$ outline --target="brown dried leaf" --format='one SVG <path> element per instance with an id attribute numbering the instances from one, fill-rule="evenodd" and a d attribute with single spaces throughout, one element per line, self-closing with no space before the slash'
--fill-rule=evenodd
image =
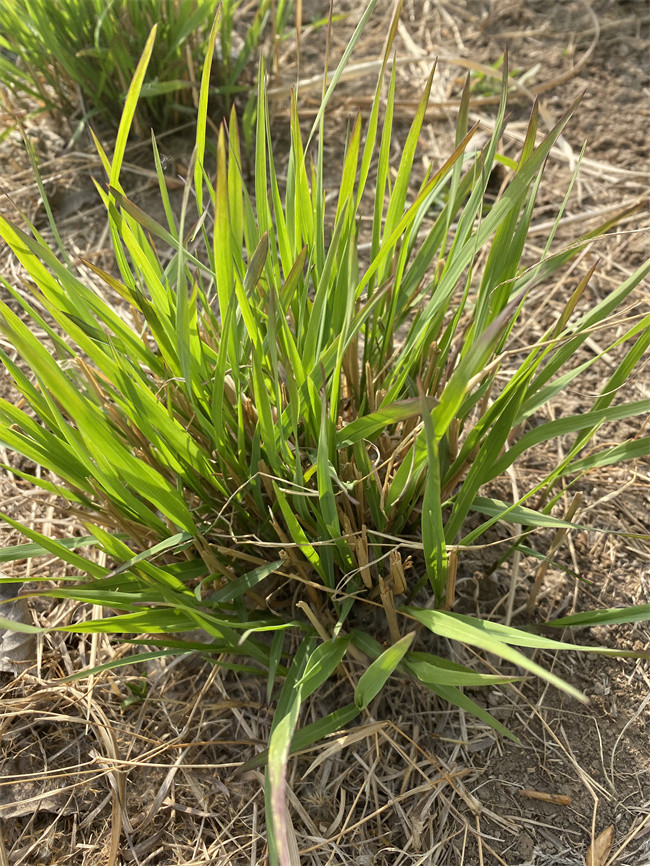
<path id="1" fill-rule="evenodd" d="M 614 839 L 614 826 L 610 825 L 597 836 L 589 847 L 586 854 L 585 866 L 604 866 L 611 850 Z"/>

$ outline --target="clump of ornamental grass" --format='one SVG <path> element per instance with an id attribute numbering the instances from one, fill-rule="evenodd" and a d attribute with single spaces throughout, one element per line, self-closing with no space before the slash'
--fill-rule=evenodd
<path id="1" fill-rule="evenodd" d="M 112 0 L 13 0 L 0 4 L 0 70 L 3 84 L 20 97 L 28 94 L 54 115 L 68 117 L 76 115 L 80 121 L 113 125 L 122 112 L 124 101 L 152 25 L 157 24 L 158 33 L 134 118 L 135 129 L 141 136 L 153 128 L 161 131 L 195 116 L 198 78 L 205 58 L 207 39 L 217 6 L 221 7 L 217 57 L 212 69 L 211 94 L 226 112 L 235 95 L 248 91 L 241 75 L 251 60 L 256 67 L 261 40 L 272 31 L 274 38 L 284 31 L 291 8 L 290 0 L 255 2 L 244 24 L 233 0 L 217 3 L 213 0 Z"/>
<path id="2" fill-rule="evenodd" d="M 238 124 L 234 112 L 217 137 L 215 184 L 205 157 L 207 100 L 214 27 L 203 71 L 193 174 L 178 221 L 172 212 L 154 139 L 153 148 L 167 224 L 157 222 L 124 196 L 119 177 L 126 140 L 152 49 L 153 33 L 131 84 L 112 159 L 97 145 L 110 183 L 102 191 L 120 277 L 85 263 L 121 301 L 113 307 L 51 252 L 42 236 L 0 219 L 0 233 L 30 276 L 23 290 L 4 285 L 53 345 L 48 350 L 6 303 L 0 306 L 0 329 L 23 363 L 1 356 L 23 399 L 21 407 L 0 400 L 0 442 L 48 470 L 32 481 L 48 493 L 63 496 L 88 529 L 85 538 L 53 539 L 5 517 L 31 541 L 3 558 L 54 555 L 83 574 L 44 594 L 110 609 L 116 614 L 65 625 L 60 631 L 110 633 L 142 650 L 95 669 L 94 673 L 160 655 L 199 651 L 224 668 L 265 679 L 275 714 L 267 750 L 247 764 L 267 766 L 267 819 L 272 862 L 289 863 L 284 787 L 289 754 L 353 722 L 391 676 L 408 677 L 510 737 L 503 725 L 462 691 L 464 687 L 510 682 L 517 667 L 581 699 L 576 689 L 529 658 L 520 648 L 578 649 L 535 632 L 454 612 L 456 575 L 465 551 L 501 520 L 521 525 L 523 531 L 569 525 L 551 514 L 561 480 L 569 485 L 592 469 L 650 453 L 650 436 L 593 451 L 587 448 L 601 425 L 649 412 L 650 400 L 623 402 L 625 383 L 650 343 L 650 317 L 624 324 L 602 354 L 613 354 L 613 370 L 586 412 L 532 425 L 548 402 L 580 381 L 597 357 L 574 358 L 595 329 L 602 329 L 650 269 L 649 261 L 585 312 L 577 312 L 592 271 L 573 286 L 557 319 L 533 346 L 511 348 L 512 333 L 553 283 L 554 275 L 599 232 L 583 236 L 568 248 L 551 251 L 555 228 L 537 265 L 522 268 L 522 256 L 546 159 L 574 107 L 543 137 L 534 107 L 524 144 L 497 199 L 487 208 L 486 191 L 505 125 L 507 65 L 494 132 L 484 149 L 472 152 L 468 92 L 462 96 L 455 148 L 444 163 L 430 168 L 415 195 L 410 192 L 413 162 L 431 86 L 429 77 L 393 178 L 389 174 L 396 78 L 388 63 L 395 18 L 369 118 L 355 120 L 349 132 L 338 191 L 327 206 L 324 182 L 324 110 L 373 5 L 369 6 L 330 84 L 308 139 L 303 142 L 295 101 L 291 107 L 291 142 L 284 186 L 277 175 L 262 73 L 259 77 L 254 196 L 243 185 Z M 539 445 L 564 436 L 564 458 L 512 502 L 490 497 L 490 484 Z M 478 648 L 505 663 L 503 674 L 482 674 L 428 651 L 430 634 Z M 308 724 L 300 724 L 303 703 L 341 670 L 354 685 L 353 700 Z M 648 616 L 649 606 L 566 617 L 547 627 L 631 621 Z M 182 638 L 199 626 L 210 636 L 207 645 Z M 369 241 L 360 237 L 360 216 L 370 219 Z M 102 553 L 106 566 L 83 554 L 88 548 Z"/>

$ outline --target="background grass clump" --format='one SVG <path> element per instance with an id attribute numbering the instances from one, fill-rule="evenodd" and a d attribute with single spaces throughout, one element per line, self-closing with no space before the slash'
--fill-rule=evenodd
<path id="1" fill-rule="evenodd" d="M 75 116 L 83 123 L 115 125 L 122 113 L 125 97 L 151 28 L 156 24 L 158 33 L 134 118 L 135 132 L 148 135 L 151 127 L 160 132 L 195 116 L 198 97 L 198 80 L 205 57 L 207 38 L 218 8 L 220 12 L 217 54 L 212 70 L 210 94 L 226 114 L 235 95 L 249 91 L 252 82 L 242 82 L 243 71 L 255 66 L 263 40 L 271 52 L 275 49 L 275 41 L 286 27 L 292 0 L 272 4 L 271 0 L 259 0 L 242 15 L 241 4 L 230 0 L 123 0 L 9 0 L 0 5 L 0 71 L 3 85 L 11 89 L 17 98 L 27 95 L 38 100 L 48 112 L 65 117 Z"/>
<path id="2" fill-rule="evenodd" d="M 54 255 L 33 226 L 26 231 L 0 217 L 0 232 L 30 276 L 29 294 L 4 282 L 26 315 L 50 336 L 53 352 L 41 343 L 8 304 L 0 305 L 0 331 L 29 369 L 29 375 L 3 350 L 1 357 L 25 403 L 0 402 L 0 441 L 49 471 L 34 483 L 65 498 L 86 527 L 86 537 L 57 541 L 8 519 L 33 543 L 13 556 L 53 554 L 85 576 L 46 593 L 116 610 L 114 615 L 67 624 L 60 630 L 112 633 L 144 650 L 102 666 L 101 670 L 168 653 L 200 651 L 225 668 L 264 679 L 275 709 L 268 750 L 248 763 L 267 766 L 267 816 L 272 862 L 289 863 L 284 787 L 289 755 L 354 720 L 380 692 L 390 675 L 407 676 L 509 736 L 504 726 L 464 692 L 465 687 L 511 682 L 523 668 L 581 699 L 580 692 L 527 656 L 521 648 L 578 649 L 530 630 L 455 613 L 455 580 L 466 550 L 502 521 L 517 523 L 526 534 L 538 527 L 566 528 L 571 524 L 553 515 L 560 480 L 569 485 L 592 469 L 650 453 L 650 436 L 598 449 L 588 448 L 601 425 L 648 413 L 650 401 L 624 402 L 625 383 L 650 344 L 650 318 L 625 320 L 601 353 L 612 358 L 607 379 L 583 413 L 540 423 L 542 409 L 601 358 L 574 362 L 579 348 L 617 313 L 650 269 L 650 260 L 591 307 L 582 304 L 592 271 L 575 281 L 557 320 L 533 346 L 519 338 L 559 271 L 612 222 L 560 249 L 553 244 L 559 216 L 538 263 L 524 268 L 522 257 L 547 156 L 568 122 L 573 106 L 549 133 L 541 136 L 534 107 L 525 141 L 495 202 L 484 205 L 506 120 L 507 62 L 494 132 L 482 151 L 470 150 L 469 84 L 463 95 L 454 151 L 413 190 L 412 171 L 433 71 L 403 145 L 397 174 L 389 177 L 396 81 L 388 61 L 396 13 L 369 118 L 350 127 L 338 191 L 327 204 L 324 176 L 325 108 L 374 4 L 370 4 L 337 70 L 305 142 L 294 101 L 286 182 L 277 177 L 262 70 L 257 104 L 254 191 L 248 192 L 242 178 L 239 127 L 233 111 L 216 144 L 216 180 L 205 156 L 207 99 L 217 27 L 213 25 L 202 75 L 194 163 L 180 216 L 173 214 L 153 138 L 165 225 L 129 201 L 120 184 L 121 161 L 155 39 L 152 32 L 132 80 L 112 158 L 97 145 L 108 179 L 105 202 L 117 264 L 115 275 L 85 261 L 116 299 L 111 304 Z M 564 458 L 510 502 L 494 495 L 494 484 L 519 459 L 557 437 L 565 437 Z M 302 704 L 341 670 L 351 684 L 349 701 L 300 728 Z M 435 638 L 471 645 L 502 660 L 503 671 L 485 675 L 432 652 Z M 567 617 L 550 626 L 631 621 L 649 616 L 648 606 Z M 211 637 L 208 645 L 181 637 L 199 627 Z M 106 567 L 79 552 L 90 546 L 108 559 Z M 361 216 L 368 216 L 368 238 L 361 234 Z"/>

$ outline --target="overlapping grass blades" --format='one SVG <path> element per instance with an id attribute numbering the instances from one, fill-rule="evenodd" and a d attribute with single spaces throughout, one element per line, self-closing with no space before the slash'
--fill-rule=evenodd
<path id="1" fill-rule="evenodd" d="M 650 400 L 612 405 L 650 342 L 649 320 L 637 321 L 603 350 L 616 350 L 615 370 L 588 411 L 512 434 L 599 359 L 572 364 L 576 353 L 650 271 L 648 262 L 586 313 L 574 312 L 588 280 L 582 279 L 544 340 L 514 353 L 508 340 L 555 272 L 598 233 L 594 232 L 530 269 L 521 260 L 545 161 L 574 106 L 545 137 L 538 134 L 536 109 L 514 173 L 490 210 L 485 212 L 485 193 L 505 124 L 507 65 L 495 132 L 483 151 L 471 153 L 467 87 L 463 97 L 455 150 L 441 166 L 432 167 L 418 189 L 412 189 L 413 160 L 428 97 L 428 82 L 392 184 L 387 183 L 396 82 L 392 71 L 383 112 L 380 97 L 391 48 L 390 39 L 366 130 L 358 118 L 350 128 L 338 197 L 326 213 L 323 179 L 325 99 L 305 148 L 295 102 L 291 107 L 291 143 L 285 182 L 281 185 L 272 146 L 262 69 L 259 88 L 254 193 L 243 184 L 238 126 L 234 112 L 218 136 L 215 185 L 205 155 L 205 98 L 200 103 L 194 178 L 199 213 L 191 212 L 188 186 L 180 219 L 172 213 L 159 170 L 167 227 L 131 203 L 119 184 L 120 166 L 143 74 L 134 78 L 112 160 L 100 150 L 110 184 L 106 202 L 120 278 L 86 262 L 123 306 L 119 312 L 54 256 L 33 226 L 23 231 L 0 216 L 0 233 L 29 274 L 32 297 L 5 283 L 25 315 L 0 304 L 0 330 L 24 363 L 1 356 L 25 403 L 0 402 L 0 441 L 50 472 L 34 482 L 64 498 L 86 525 L 86 539 L 54 540 L 5 517 L 32 542 L 14 550 L 15 558 L 53 554 L 88 578 L 46 594 L 115 609 L 116 615 L 67 626 L 67 631 L 110 632 L 146 649 L 129 660 L 198 649 L 221 666 L 265 676 L 275 712 L 268 752 L 250 759 L 249 767 L 267 762 L 269 845 L 274 862 L 289 863 L 288 819 L 283 795 L 289 755 L 355 719 L 393 675 L 408 676 L 507 735 L 503 725 L 462 691 L 464 687 L 512 681 L 516 667 L 538 675 L 580 699 L 578 692 L 516 648 L 576 648 L 549 638 L 455 614 L 451 557 L 462 565 L 463 548 L 502 518 L 526 527 L 565 525 L 550 513 L 557 479 L 580 476 L 592 467 L 650 453 L 650 436 L 587 454 L 586 447 L 602 424 L 649 412 Z M 491 498 L 489 484 L 538 444 L 558 436 L 574 436 L 563 460 L 513 503 Z M 475 646 L 505 661 L 504 675 L 481 674 L 426 651 L 420 636 L 426 633 Z M 343 665 L 357 684 L 349 703 L 299 730 L 301 705 Z M 647 618 L 647 607 L 562 620 L 560 626 Z M 373 198 L 369 256 L 359 233 L 366 193 Z M 380 612 L 369 636 L 356 614 L 368 604 Z M 206 646 L 177 636 L 199 626 L 212 637 Z M 105 568 L 83 554 L 90 543 L 114 564 Z M 24 317 L 47 330 L 50 347 L 33 337 Z M 58 327 L 49 327 L 35 309 L 43 307 Z M 466 520 L 472 512 L 486 518 L 470 529 Z M 405 544 L 414 553 L 411 568 L 402 556 Z M 208 85 L 209 58 L 202 78 L 202 98 Z"/>
<path id="2" fill-rule="evenodd" d="M 3 85 L 11 89 L 18 99 L 27 94 L 46 110 L 58 116 L 78 115 L 80 120 L 114 125 L 120 116 L 125 96 L 152 25 L 158 26 L 158 41 L 150 62 L 135 120 L 139 134 L 146 135 L 152 126 L 160 132 L 195 114 L 195 70 L 199 69 L 206 55 L 206 38 L 218 7 L 218 58 L 214 64 L 212 95 L 218 94 L 223 106 L 228 106 L 235 94 L 247 91 L 242 82 L 242 72 L 251 61 L 255 67 L 261 43 L 267 32 L 277 39 L 286 29 L 292 6 L 290 0 L 272 4 L 270 0 L 262 0 L 248 10 L 246 24 L 242 24 L 241 7 L 236 29 L 235 18 L 238 3 L 228 0 L 134 0 L 13 0 L 0 5 L 0 71 Z"/>

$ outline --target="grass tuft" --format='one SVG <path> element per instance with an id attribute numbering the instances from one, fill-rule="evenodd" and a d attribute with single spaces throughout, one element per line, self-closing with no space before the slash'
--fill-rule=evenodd
<path id="1" fill-rule="evenodd" d="M 247 762 L 249 767 L 266 764 L 269 841 L 272 862 L 290 863 L 289 821 L 284 795 L 288 756 L 356 719 L 392 676 L 409 677 L 509 736 L 503 725 L 463 692 L 464 687 L 514 681 L 517 669 L 539 676 L 580 700 L 579 691 L 529 658 L 522 649 L 579 649 L 527 630 L 455 613 L 455 578 L 466 549 L 502 520 L 518 523 L 526 534 L 542 526 L 563 530 L 574 525 L 552 513 L 560 481 L 569 485 L 594 468 L 650 453 L 650 436 L 596 450 L 589 446 L 601 426 L 650 412 L 650 401 L 614 402 L 650 343 L 650 318 L 622 325 L 604 350 L 613 371 L 585 412 L 542 422 L 543 408 L 567 387 L 576 387 L 597 356 L 575 365 L 576 354 L 595 329 L 603 328 L 650 270 L 650 260 L 596 304 L 581 304 L 591 272 L 576 284 L 556 322 L 535 345 L 521 344 L 522 329 L 560 270 L 612 222 L 558 250 L 552 245 L 560 214 L 539 263 L 524 267 L 523 252 L 548 154 L 569 121 L 574 104 L 548 134 L 540 136 L 534 108 L 525 142 L 496 201 L 487 205 L 486 193 L 505 125 L 508 66 L 504 59 L 501 101 L 493 134 L 481 152 L 468 149 L 476 130 L 468 125 L 469 83 L 464 93 L 454 152 L 413 191 L 413 168 L 431 77 L 411 125 L 395 176 L 389 179 L 395 76 L 390 74 L 386 106 L 379 108 L 392 45 L 390 37 L 366 129 L 358 117 L 350 128 L 337 196 L 329 198 L 323 182 L 324 114 L 331 86 L 305 145 L 295 103 L 291 107 L 291 141 L 286 179 L 281 184 L 271 140 L 263 64 L 259 78 L 254 197 L 242 181 L 238 120 L 234 111 L 218 133 L 215 184 L 206 182 L 205 141 L 209 56 L 202 77 L 193 191 L 188 187 L 179 220 L 168 209 L 165 227 L 126 198 L 119 181 L 124 145 L 144 82 L 151 41 L 131 85 L 112 160 L 101 152 L 110 186 L 103 194 L 120 276 L 86 262 L 131 313 L 110 305 L 52 253 L 34 227 L 24 231 L 0 216 L 0 234 L 29 274 L 32 299 L 5 285 L 34 322 L 43 308 L 56 324 L 51 353 L 7 304 L 0 304 L 0 331 L 30 371 L 27 376 L 3 349 L 0 355 L 24 401 L 20 407 L 0 399 L 0 442 L 49 471 L 33 482 L 65 498 L 87 527 L 85 539 L 55 540 L 4 517 L 30 540 L 2 559 L 54 555 L 86 576 L 43 594 L 113 609 L 116 614 L 60 627 L 61 631 L 113 634 L 144 645 L 144 651 L 93 669 L 92 673 L 166 653 L 201 651 L 219 665 L 266 678 L 275 709 L 268 750 Z M 494 483 L 518 461 L 561 435 L 566 456 L 512 502 L 497 498 Z M 349 703 L 300 728 L 301 708 L 310 696 L 343 671 L 352 686 Z M 434 637 L 475 647 L 503 661 L 503 674 L 482 674 L 430 652 Z M 563 619 L 556 626 L 631 621 L 648 617 L 647 607 Z M 207 645 L 178 637 L 199 627 L 211 637 Z M 103 566 L 84 554 L 90 546 L 112 564 Z M 332 77 L 336 84 L 361 29 Z M 368 242 L 361 233 L 361 217 L 369 214 Z"/>
<path id="2" fill-rule="evenodd" d="M 215 59 L 212 68 L 210 98 L 224 116 L 238 94 L 247 100 L 251 83 L 244 82 L 245 67 L 255 62 L 265 40 L 276 46 L 287 25 L 291 9 L 291 0 L 259 0 L 243 15 L 238 3 L 228 0 L 128 0 L 16 0 L 0 4 L 0 71 L 3 85 L 11 90 L 19 101 L 27 95 L 56 117 L 76 117 L 80 131 L 87 123 L 113 125 L 122 114 L 124 102 L 151 29 L 157 26 L 157 40 L 148 62 L 133 125 L 140 138 L 148 135 L 151 128 L 161 132 L 196 116 L 201 67 L 215 39 L 207 40 L 213 22 L 217 32 Z"/>

